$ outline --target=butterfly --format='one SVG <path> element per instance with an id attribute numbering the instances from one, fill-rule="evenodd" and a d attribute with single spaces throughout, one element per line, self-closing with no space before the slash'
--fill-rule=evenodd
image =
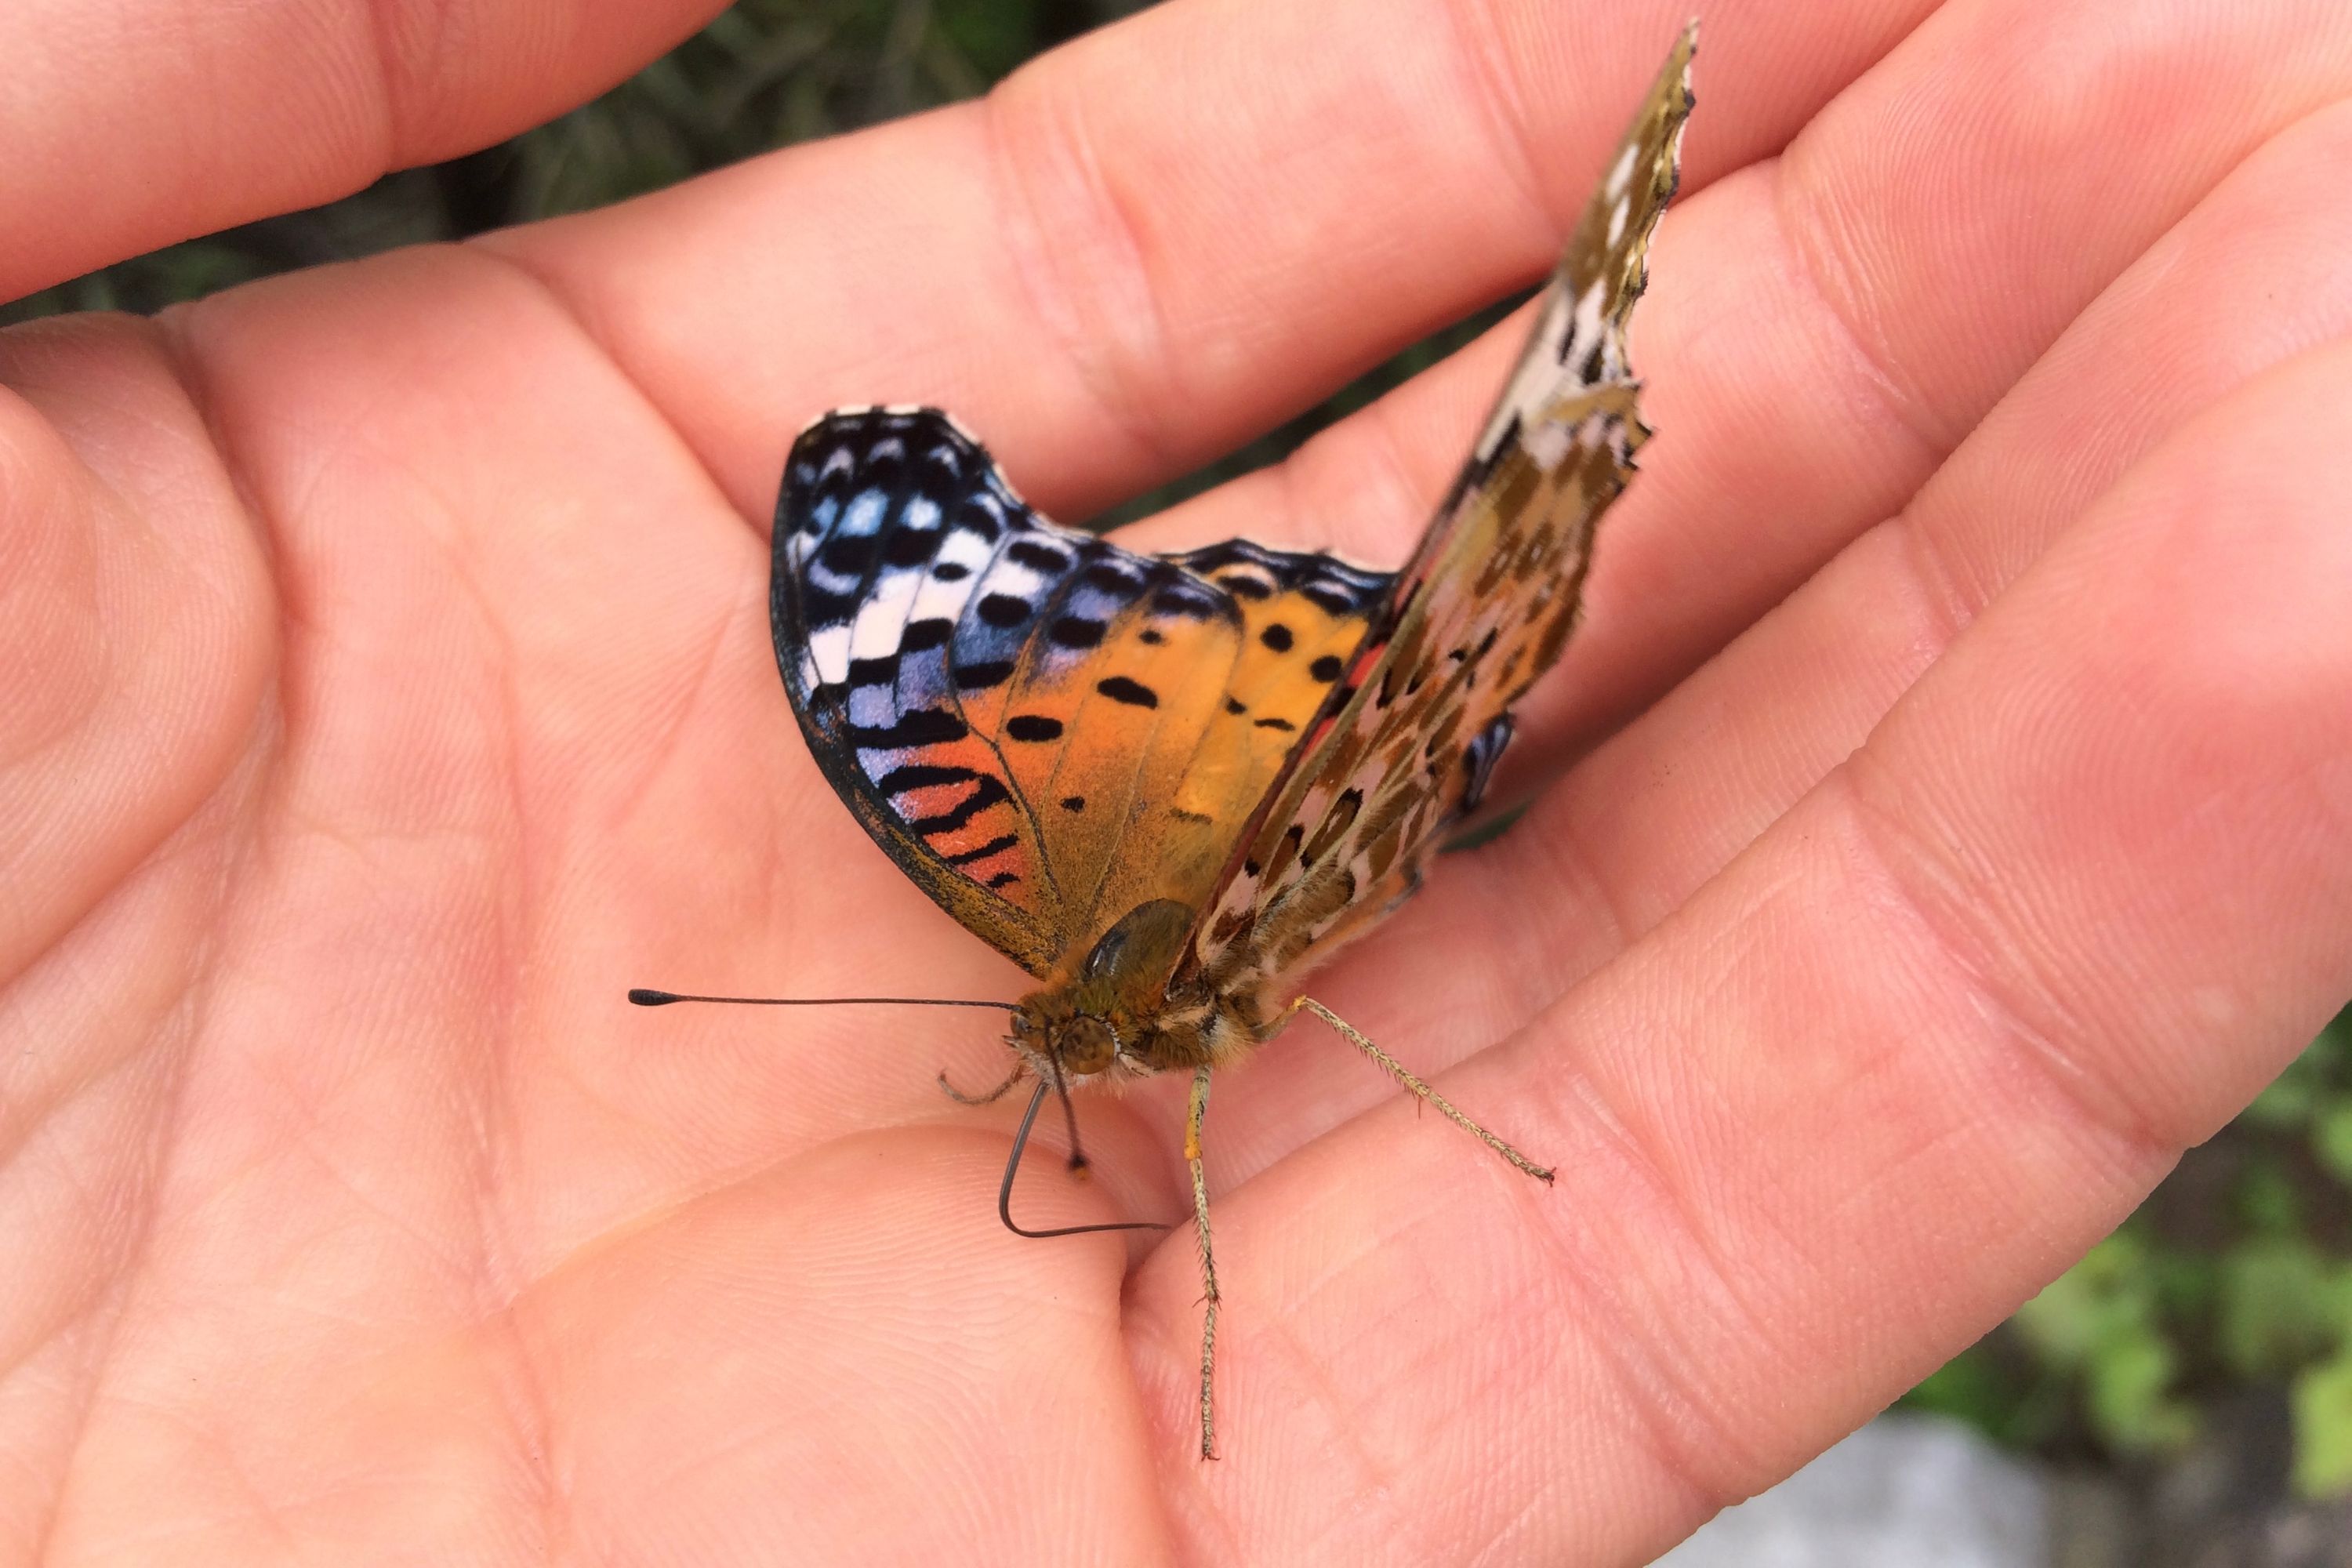
<path id="1" fill-rule="evenodd" d="M 841 408 L 814 422 L 790 450 L 772 537 L 772 630 L 791 705 L 821 770 L 877 844 L 948 913 L 1036 976 L 1039 986 L 1012 1008 L 1013 1083 L 1036 1079 L 1022 1139 L 1048 1089 L 1108 1075 L 1191 1074 L 1185 1142 L 1205 1288 L 1200 1404 L 1202 1456 L 1214 1457 L 1213 1373 L 1218 1300 L 1200 1146 L 1212 1075 L 1308 1009 L 1520 1169 L 1549 1183 L 1551 1173 L 1476 1123 L 1300 989 L 1302 976 L 1411 896 L 1448 829 L 1475 807 L 1511 733 L 1511 706 L 1555 660 L 1577 623 L 1598 520 L 1627 482 L 1645 437 L 1623 337 L 1654 223 L 1675 189 L 1696 26 L 1677 41 L 1542 292 L 1531 337 L 1453 487 L 1411 558 L 1394 574 L 1243 541 L 1153 555 L 1051 523 L 1023 501 L 979 443 L 941 411 L 915 407 Z"/>

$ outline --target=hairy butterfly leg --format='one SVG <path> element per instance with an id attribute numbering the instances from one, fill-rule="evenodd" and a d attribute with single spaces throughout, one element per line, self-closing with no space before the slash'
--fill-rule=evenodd
<path id="1" fill-rule="evenodd" d="M 937 1076 L 937 1083 L 945 1095 L 959 1105 L 969 1107 L 979 1107 L 992 1104 L 1010 1091 L 1026 1074 L 1028 1069 L 1025 1062 L 1016 1061 L 1011 1072 L 995 1087 L 978 1095 L 969 1094 L 956 1088 L 943 1068 Z"/>
<path id="2" fill-rule="evenodd" d="M 1189 1098 L 1184 1152 L 1189 1169 L 1195 1209 L 1196 1233 L 1202 1271 L 1205 1302 L 1200 1383 L 1201 1456 L 1204 1460 L 1216 1458 L 1214 1447 L 1213 1396 L 1213 1350 L 1219 1306 L 1219 1294 L 1212 1247 L 1208 1199 L 1202 1163 L 1201 1136 L 1209 1094 L 1211 1068 L 1205 1063 L 1196 1069 Z"/>
<path id="3" fill-rule="evenodd" d="M 1520 1171 L 1549 1184 L 1554 1180 L 1554 1172 L 1533 1162 L 1504 1140 L 1477 1123 L 1381 1047 L 1320 1003 L 1303 995 L 1291 1005 L 1291 1014 L 1302 1007 L 1310 1010 L 1396 1079 L 1404 1089 L 1435 1108 L 1454 1123 L 1467 1131 Z M 1206 1238 L 1204 1215 L 1202 1232 L 1204 1250 Z"/>

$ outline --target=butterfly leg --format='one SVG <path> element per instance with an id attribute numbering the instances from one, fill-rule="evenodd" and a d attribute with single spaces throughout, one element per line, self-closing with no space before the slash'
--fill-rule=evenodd
<path id="1" fill-rule="evenodd" d="M 1025 1062 L 1016 1061 L 1012 1072 L 995 1088 L 978 1095 L 970 1095 L 957 1089 L 942 1069 L 937 1077 L 938 1085 L 949 1098 L 960 1105 L 973 1107 L 989 1105 L 1002 1098 L 1026 1075 L 1027 1068 Z"/>
<path id="2" fill-rule="evenodd" d="M 1479 1125 L 1392 1057 L 1324 1005 L 1309 997 L 1302 996 L 1292 1005 L 1292 1013 L 1303 1006 L 1318 1016 L 1395 1079 L 1405 1089 L 1465 1129 L 1519 1170 L 1549 1184 L 1554 1180 L 1554 1172 L 1531 1161 L 1504 1140 Z"/>
<path id="3" fill-rule="evenodd" d="M 1190 1095 L 1184 1147 L 1195 1204 L 1196 1233 L 1202 1270 L 1205 1306 L 1200 1383 L 1201 1456 L 1203 1459 L 1214 1458 L 1213 1395 L 1213 1347 L 1219 1307 L 1219 1293 L 1213 1258 L 1207 1191 L 1202 1165 L 1201 1135 L 1209 1093 L 1211 1068 L 1205 1064 L 1196 1069 Z"/>

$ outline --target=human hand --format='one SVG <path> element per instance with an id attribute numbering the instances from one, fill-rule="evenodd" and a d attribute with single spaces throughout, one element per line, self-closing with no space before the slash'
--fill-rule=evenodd
<path id="1" fill-rule="evenodd" d="M 146 321 L 66 320 L 0 335 L 0 825 L 8 1364 L 3 1538 L 26 1562 L 295 1560 L 1637 1562 L 1844 1433 L 2058 1272 L 2263 1082 L 2352 989 L 2352 630 L 2341 498 L 2352 475 L 2352 18 L 2332 4 L 1727 6 L 1706 14 L 1682 200 L 1661 228 L 1632 346 L 1659 435 L 1602 534 L 1585 632 L 1522 710 L 1519 782 L 1559 775 L 1507 838 L 1463 857 L 1315 990 L 1560 1179 L 1528 1184 L 1310 1026 L 1223 1080 L 1208 1133 L 1223 1287 L 1220 1463 L 1191 1457 L 1199 1283 L 1188 1239 L 1019 1241 L 992 1212 L 1008 1117 L 953 1109 L 930 1081 L 991 1082 L 1004 1060 L 990 1025 L 957 1012 L 633 1013 L 623 986 L 1010 998 L 1023 979 L 907 885 L 825 788 L 790 721 L 766 643 L 764 521 L 792 431 L 830 404 L 924 401 L 956 410 L 1045 510 L 1075 518 L 1235 445 L 1400 344 L 1541 272 L 1683 14 L 1654 7 L 1180 1 L 1041 61 L 988 101 L 772 156 L 607 212 L 251 286 Z M 11 14 L 6 295 L 150 244 L 327 195 L 551 113 L 691 25 L 708 6 L 491 0 L 419 12 L 114 0 L 112 12 Z M 1516 322 L 1302 451 L 1135 531 L 1154 547 L 1241 534 L 1394 563 L 1423 523 L 1515 348 Z M 1082 1104 L 1100 1181 L 1024 1180 L 1030 1225 L 1182 1215 L 1175 1084 Z M 121 49 L 69 56 L 94 14 L 123 20 Z"/>

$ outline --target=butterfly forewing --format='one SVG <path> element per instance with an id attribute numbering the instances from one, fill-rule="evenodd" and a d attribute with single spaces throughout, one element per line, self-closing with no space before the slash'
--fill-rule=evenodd
<path id="1" fill-rule="evenodd" d="M 779 665 L 811 750 L 844 802 L 908 874 L 964 924 L 1036 973 L 1055 956 L 1042 847 L 1030 816 L 1013 795 L 998 743 L 969 722 L 959 680 L 977 678 L 971 690 L 985 691 L 992 661 L 1003 660 L 1007 677 L 1017 646 L 982 613 L 986 595 L 1007 585 L 1006 549 L 1034 526 L 1027 510 L 944 420 L 877 408 L 836 412 L 803 431 L 788 459 L 774 531 L 771 611 Z"/>
<path id="2" fill-rule="evenodd" d="M 1386 616 L 1362 647 L 1297 758 L 1250 825 L 1202 916 L 1180 973 L 1222 994 L 1277 987 L 1288 973 L 1363 930 L 1412 889 L 1441 829 L 1481 787 L 1508 731 L 1507 709 L 1557 658 L 1576 620 L 1596 521 L 1631 475 L 1633 453 L 1644 437 L 1624 352 L 1623 324 L 1644 284 L 1647 239 L 1675 187 L 1693 39 L 1687 33 L 1673 53 L 1579 225 L 1542 299 L 1530 342 L 1437 519 L 1396 581 Z M 1282 998 L 1266 997 L 1251 1010 L 1265 1016 Z"/>

